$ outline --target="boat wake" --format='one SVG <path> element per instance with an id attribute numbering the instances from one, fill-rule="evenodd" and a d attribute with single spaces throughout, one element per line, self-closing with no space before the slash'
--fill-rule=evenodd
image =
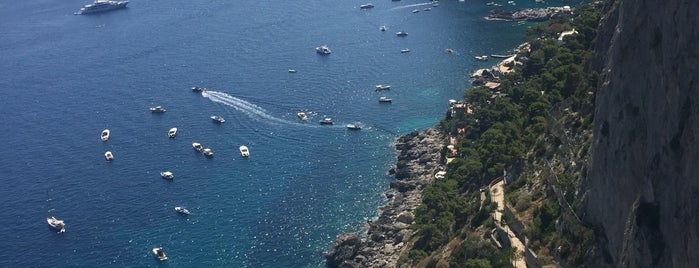
<path id="1" fill-rule="evenodd" d="M 391 10 L 404 9 L 406 8 L 422 6 L 427 5 L 431 5 L 434 3 L 432 2 L 426 2 L 424 3 L 420 3 L 407 5 L 399 6 L 389 9 Z"/>
<path id="2" fill-rule="evenodd" d="M 202 92 L 202 96 L 214 102 L 220 103 L 231 107 L 239 111 L 244 113 L 254 119 L 263 119 L 263 121 L 287 124 L 295 124 L 289 121 L 275 117 L 269 114 L 265 109 L 247 101 L 234 97 L 228 94 L 222 92 L 212 91 L 206 91 Z"/>

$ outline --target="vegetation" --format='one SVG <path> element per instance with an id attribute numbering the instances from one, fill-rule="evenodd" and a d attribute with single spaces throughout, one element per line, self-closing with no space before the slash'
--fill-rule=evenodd
<path id="1" fill-rule="evenodd" d="M 506 171 L 527 162 L 553 157 L 567 141 L 562 131 L 572 131 L 571 136 L 590 129 L 593 119 L 592 114 L 597 72 L 589 68 L 592 56 L 599 11 L 591 5 L 584 5 L 577 9 L 575 19 L 556 19 L 528 30 L 531 53 L 518 55 L 518 60 L 524 64 L 515 72 L 501 76 L 499 89 L 495 90 L 484 87 L 477 87 L 466 91 L 464 97 L 474 113 L 447 113 L 447 118 L 440 123 L 441 130 L 458 139 L 456 146 L 459 155 L 448 165 L 448 177 L 437 181 L 423 191 L 423 203 L 416 210 L 415 225 L 416 239 L 409 257 L 415 261 L 424 259 L 461 233 L 474 231 L 488 223 L 489 214 L 496 208 L 488 201 L 481 205 L 479 191 Z M 579 203 L 575 191 L 580 172 L 563 172 L 556 175 L 566 202 L 563 206 L 549 187 L 543 187 L 537 192 L 510 194 L 532 183 L 533 178 L 521 178 L 508 186 L 506 197 L 516 210 L 534 210 L 531 222 L 526 225 L 526 235 L 532 242 L 533 248 L 557 248 L 556 257 L 569 259 L 572 266 L 581 263 L 587 248 L 592 245 L 592 232 L 577 221 L 573 211 L 566 209 Z M 508 248 L 499 249 L 488 241 L 465 239 L 453 252 L 450 267 L 508 267 L 511 255 Z M 562 43 L 556 39 L 560 31 L 575 29 L 578 33 L 566 37 Z M 575 115 L 570 124 L 560 125 L 558 118 Z M 562 221 L 577 223 L 563 229 L 557 224 Z M 533 201 L 540 201 L 536 208 L 530 207 Z M 587 155 L 587 147 L 583 146 L 581 152 Z"/>

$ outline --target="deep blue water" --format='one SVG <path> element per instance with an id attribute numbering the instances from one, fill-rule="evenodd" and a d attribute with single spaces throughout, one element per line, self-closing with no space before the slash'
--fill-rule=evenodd
<path id="1" fill-rule="evenodd" d="M 5 211 L 0 219 L 0 267 L 88 266 L 124 266 L 323 267 L 322 253 L 339 232 L 359 231 L 364 220 L 375 217 L 391 178 L 385 175 L 396 159 L 392 142 L 401 134 L 435 125 L 444 114 L 449 99 L 459 99 L 468 85 L 468 74 L 474 69 L 495 64 L 474 61 L 473 55 L 504 53 L 520 43 L 527 24 L 483 20 L 489 9 L 483 1 L 442 1 L 438 7 L 412 15 L 411 10 L 430 6 L 418 1 L 376 1 L 374 10 L 358 10 L 361 1 L 156 1 L 132 0 L 127 9 L 96 15 L 76 16 L 72 14 L 88 0 L 0 1 L 0 142 L 0 200 Z M 67 233 L 57 234 L 44 220 L 49 213 L 67 221 Z M 191 148 L 193 140 L 213 149 L 216 155 L 209 160 Z M 170 259 L 162 264 L 149 254 L 153 246 L 163 246 Z M 314 47 L 327 43 L 334 52 L 327 56 L 316 55 Z M 317 113 L 302 124 L 295 115 L 299 109 Z M 184 218 L 172 209 L 185 204 L 193 214 Z M 343 126 L 358 120 L 365 128 L 360 131 L 348 131 Z M 250 147 L 251 157 L 244 160 L 237 151 L 240 144 Z M 163 114 L 150 114 L 148 107 L 162 104 L 168 111 Z M 173 182 L 161 179 L 158 172 L 170 169 L 175 175 Z M 102 143 L 98 136 L 105 127 L 111 129 L 111 140 Z M 212 91 L 202 95 L 191 92 L 191 85 L 205 86 Z M 228 122 L 217 126 L 208 117 L 220 113 Z M 391 91 L 376 93 L 374 84 L 391 84 Z M 330 127 L 316 123 L 327 115 L 337 123 Z M 382 105 L 376 101 L 381 94 L 394 99 L 394 103 Z M 179 129 L 177 138 L 168 140 L 167 132 L 172 126 Z M 112 150 L 116 160 L 105 162 L 103 152 Z M 396 37 L 396 30 L 410 33 L 406 38 Z M 390 29 L 384 33 L 377 29 L 384 24 Z M 444 53 L 446 47 L 455 49 L 456 53 Z M 402 48 L 410 48 L 411 53 L 399 53 Z M 569 1 L 548 1 L 551 5 Z"/>

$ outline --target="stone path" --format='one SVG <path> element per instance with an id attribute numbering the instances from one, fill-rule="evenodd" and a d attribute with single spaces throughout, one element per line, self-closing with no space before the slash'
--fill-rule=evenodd
<path id="1" fill-rule="evenodd" d="M 491 201 L 497 203 L 497 210 L 494 212 L 493 217 L 496 224 L 506 232 L 509 238 L 511 246 L 516 249 L 516 256 L 510 261 L 513 261 L 513 266 L 516 268 L 527 268 L 526 262 L 524 256 L 525 247 L 523 243 L 518 239 L 512 231 L 507 225 L 503 226 L 501 222 L 502 216 L 504 209 L 505 202 L 504 195 L 504 180 L 500 180 L 500 181 L 494 184 L 490 187 Z"/>

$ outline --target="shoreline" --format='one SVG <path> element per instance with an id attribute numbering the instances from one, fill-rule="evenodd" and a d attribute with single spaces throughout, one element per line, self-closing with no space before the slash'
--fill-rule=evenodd
<path id="1" fill-rule="evenodd" d="M 398 153 L 396 166 L 388 172 L 396 179 L 390 183 L 390 189 L 385 192 L 387 199 L 386 204 L 378 208 L 379 212 L 378 219 L 366 221 L 366 233 L 343 233 L 337 236 L 329 250 L 325 254 L 327 267 L 395 267 L 406 246 L 414 233 L 410 228 L 414 218 L 414 211 L 422 203 L 422 190 L 434 180 L 436 172 L 443 170 L 440 160 L 441 151 L 444 144 L 442 135 L 434 126 L 420 131 L 414 131 L 398 138 L 395 146 Z"/>

